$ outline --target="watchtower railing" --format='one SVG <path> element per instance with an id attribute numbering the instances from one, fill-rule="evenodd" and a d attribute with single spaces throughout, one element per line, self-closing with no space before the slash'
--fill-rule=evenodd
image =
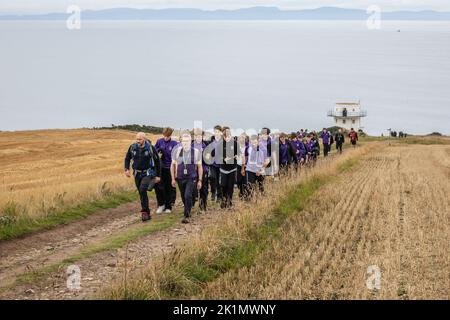
<path id="1" fill-rule="evenodd" d="M 367 112 L 365 110 L 357 111 L 343 111 L 329 110 L 327 114 L 328 116 L 333 117 L 365 117 L 367 116 Z"/>

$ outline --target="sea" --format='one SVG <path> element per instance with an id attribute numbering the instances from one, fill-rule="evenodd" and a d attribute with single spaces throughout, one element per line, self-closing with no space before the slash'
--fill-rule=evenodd
<path id="1" fill-rule="evenodd" d="M 326 114 L 338 102 L 360 102 L 367 115 L 362 121 L 363 130 L 374 135 L 387 134 L 388 129 L 423 135 L 432 132 L 450 133 L 450 22 L 410 21 L 382 21 L 379 29 L 368 28 L 366 21 L 81 21 L 80 29 L 69 29 L 64 21 L 0 21 L 0 131 L 40 129 L 96 127 L 125 124 L 142 124 L 180 128 L 192 128 L 195 124 L 207 129 L 217 124 L 230 126 L 234 129 L 255 130 L 265 126 L 285 132 L 297 131 L 301 128 L 316 129 L 332 126 L 335 121 Z"/>

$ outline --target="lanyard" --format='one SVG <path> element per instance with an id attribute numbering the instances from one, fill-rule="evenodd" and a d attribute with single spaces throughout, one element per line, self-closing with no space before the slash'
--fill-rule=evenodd
<path id="1" fill-rule="evenodd" d="M 186 157 L 185 153 L 186 154 L 185 150 L 182 150 L 183 154 L 183 165 L 184 169 L 183 171 L 186 176 L 187 174 L 187 168 L 186 163 L 188 158 L 186 158 Z M 190 149 L 189 151 L 191 151 Z"/>

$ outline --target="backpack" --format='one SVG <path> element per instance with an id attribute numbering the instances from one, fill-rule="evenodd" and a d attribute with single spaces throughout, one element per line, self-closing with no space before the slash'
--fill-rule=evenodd
<path id="1" fill-rule="evenodd" d="M 146 152 L 148 152 L 150 159 L 150 168 L 148 171 L 148 175 L 154 175 L 155 164 L 154 161 L 154 154 L 152 148 L 151 142 L 150 141 L 146 141 L 144 147 Z M 132 147 L 133 161 L 139 147 L 138 143 L 136 143 L 132 145 Z"/>

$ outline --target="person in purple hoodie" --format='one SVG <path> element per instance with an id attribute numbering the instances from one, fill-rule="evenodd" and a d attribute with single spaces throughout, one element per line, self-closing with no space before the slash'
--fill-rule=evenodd
<path id="1" fill-rule="evenodd" d="M 301 150 L 303 147 L 303 145 L 299 139 L 296 133 L 292 133 L 289 137 L 290 138 L 289 142 L 291 146 L 293 155 L 292 153 L 293 166 L 296 172 L 297 170 L 298 172 L 299 165 L 300 167 L 302 157 Z"/>
<path id="2" fill-rule="evenodd" d="M 166 127 L 163 131 L 163 138 L 160 138 L 155 145 L 155 147 L 160 158 L 162 163 L 161 176 L 161 181 L 156 185 L 155 192 L 157 197 L 158 207 L 156 213 L 171 213 L 171 211 L 176 199 L 176 188 L 172 186 L 171 182 L 172 180 L 170 169 L 172 158 L 172 150 L 176 147 L 178 143 L 171 138 L 173 132 L 172 128 Z"/>
<path id="3" fill-rule="evenodd" d="M 320 135 L 321 140 L 322 138 L 323 147 L 324 157 L 327 157 L 329 152 L 331 148 L 331 135 L 326 128 L 323 128 L 323 130 L 321 134 Z"/>
<path id="4" fill-rule="evenodd" d="M 279 145 L 279 154 L 278 159 L 280 171 L 280 173 L 287 173 L 289 167 L 292 162 L 292 157 L 294 153 L 291 145 L 287 140 L 287 136 L 285 133 L 281 133 L 279 137 L 280 142 Z"/>
<path id="5" fill-rule="evenodd" d="M 308 154 L 308 163 L 314 166 L 318 156 L 320 153 L 320 149 L 319 144 L 315 137 L 313 133 L 309 133 L 311 134 L 308 134 L 307 141 L 306 145 Z"/>
<path id="6" fill-rule="evenodd" d="M 208 185 L 207 181 L 209 177 L 209 168 L 204 159 L 209 159 L 211 155 L 205 152 L 206 147 L 206 143 L 204 141 L 204 132 L 200 129 L 194 129 L 194 135 L 193 148 L 197 149 L 202 155 L 202 161 L 203 177 L 202 181 L 204 181 L 200 190 L 197 190 L 197 188 L 194 188 L 194 204 L 197 198 L 199 198 L 199 206 L 200 212 L 205 212 L 207 209 Z"/>

